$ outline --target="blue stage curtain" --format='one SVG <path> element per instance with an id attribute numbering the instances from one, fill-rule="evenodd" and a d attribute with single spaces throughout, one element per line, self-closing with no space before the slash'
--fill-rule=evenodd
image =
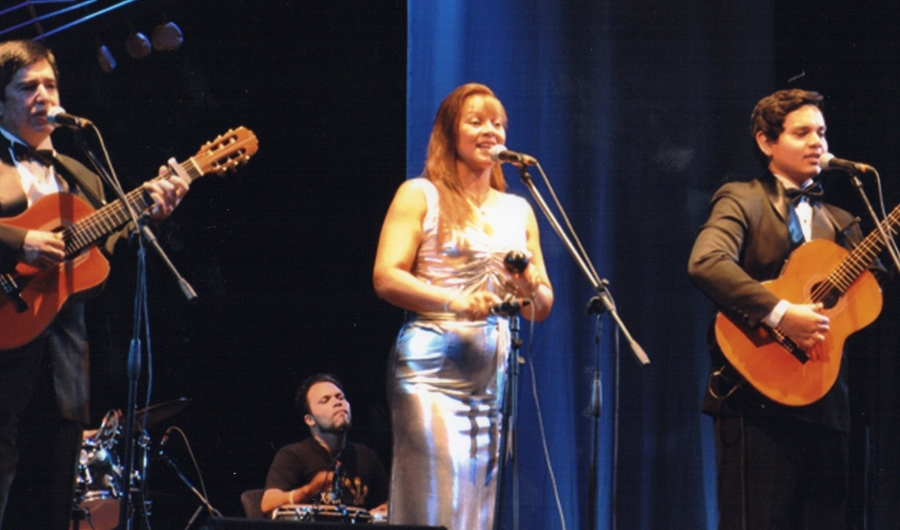
<path id="1" fill-rule="evenodd" d="M 520 529 L 562 528 L 545 459 L 531 387 L 536 383 L 550 457 L 567 529 L 589 529 L 590 502 L 596 507 L 596 528 L 716 528 L 715 471 L 711 420 L 698 412 L 709 362 L 705 347 L 706 327 L 713 314 L 713 306 L 688 283 L 685 266 L 696 231 L 707 215 L 709 196 L 727 176 L 753 176 L 758 169 L 749 149 L 748 116 L 757 99 L 772 90 L 771 2 L 732 3 L 625 1 L 560 2 L 555 0 L 484 1 L 472 0 L 408 1 L 407 177 L 420 175 L 433 116 L 441 100 L 457 85 L 474 81 L 489 85 L 503 102 L 509 115 L 508 148 L 536 156 L 544 167 L 601 277 L 607 278 L 624 323 L 651 358 L 651 367 L 638 367 L 626 342 L 615 352 L 615 322 L 603 315 L 599 367 L 595 339 L 597 318 L 587 315 L 584 308 L 594 292 L 532 200 L 541 224 L 541 236 L 557 298 L 551 318 L 536 326 L 534 338 L 525 326 L 526 357 L 533 359 L 536 381 L 525 367 L 519 383 Z M 602 372 L 603 405 L 599 428 L 599 475 L 596 498 L 589 499 L 593 422 L 588 412 L 592 372 Z M 511 191 L 530 198 L 513 167 L 505 168 Z M 511 490 L 505 487 L 503 528 L 511 528 Z M 620 395 L 618 445 L 615 430 L 616 389 Z M 536 169 L 530 172 L 549 201 Z M 616 380 L 615 360 L 621 363 L 620 379 Z"/>

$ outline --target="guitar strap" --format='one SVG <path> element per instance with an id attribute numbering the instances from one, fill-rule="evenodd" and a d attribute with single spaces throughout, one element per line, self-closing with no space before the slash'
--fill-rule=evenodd
<path id="1" fill-rule="evenodd" d="M 741 388 L 746 380 L 732 365 L 726 362 L 719 368 L 711 371 L 707 380 L 707 390 L 710 396 L 719 401 L 724 401 Z"/>

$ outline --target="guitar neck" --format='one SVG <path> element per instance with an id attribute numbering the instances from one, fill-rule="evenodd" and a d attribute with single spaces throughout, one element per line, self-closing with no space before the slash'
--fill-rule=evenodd
<path id="1" fill-rule="evenodd" d="M 66 252 L 67 258 L 73 257 L 89 246 L 119 229 L 133 219 L 128 207 L 138 216 L 153 204 L 152 199 L 142 186 L 126 194 L 124 198 L 126 203 L 118 199 L 104 206 L 73 225 L 63 229 L 63 239 L 66 243 Z M 192 158 L 178 164 L 188 176 L 188 183 L 204 175 Z M 170 171 L 153 179 L 151 181 L 169 179 L 176 174 Z"/>
<path id="2" fill-rule="evenodd" d="M 884 245 L 884 240 L 882 236 L 882 229 L 890 238 L 896 232 L 896 228 L 900 222 L 900 204 L 879 224 L 881 229 L 874 230 L 858 245 L 853 250 L 834 271 L 828 276 L 828 282 L 843 294 L 861 274 L 873 264 Z"/>

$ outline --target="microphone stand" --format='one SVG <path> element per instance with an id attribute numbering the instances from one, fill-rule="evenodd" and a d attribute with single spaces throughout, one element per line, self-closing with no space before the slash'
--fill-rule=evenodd
<path id="1" fill-rule="evenodd" d="M 167 465 L 173 469 L 179 478 L 200 500 L 210 515 L 220 517 L 221 513 L 211 505 L 207 497 L 202 493 L 195 486 L 178 467 L 174 461 L 166 454 L 161 449 L 159 455 L 159 456 Z M 188 527 L 193 523 L 199 512 L 199 507 L 188 525 Z"/>
<path id="2" fill-rule="evenodd" d="M 535 199 L 551 226 L 560 238 L 597 293 L 590 301 L 588 308 L 589 313 L 601 314 L 604 310 L 608 312 L 625 335 L 634 354 L 641 365 L 649 365 L 650 361 L 645 352 L 629 333 L 626 326 L 619 316 L 612 301 L 612 296 L 607 288 L 609 281 L 598 276 L 588 257 L 580 245 L 577 249 L 568 237 L 539 192 L 534 185 L 532 178 L 525 166 L 520 166 L 520 177 L 523 183 Z"/>
<path id="3" fill-rule="evenodd" d="M 495 499 L 495 512 L 494 529 L 499 530 L 501 526 L 502 515 L 501 504 L 504 489 L 505 475 L 504 470 L 507 462 L 512 460 L 513 516 L 513 529 L 518 530 L 519 511 L 518 435 L 516 427 L 518 420 L 518 380 L 520 360 L 519 351 L 522 345 L 522 341 L 519 335 L 520 329 L 520 307 L 528 305 L 528 303 L 520 304 L 502 304 L 509 321 L 510 341 L 511 349 L 508 361 L 507 371 L 509 375 L 508 384 L 503 396 L 503 423 L 500 434 L 500 460 L 498 464 L 497 486 L 498 490 Z"/>
<path id="4" fill-rule="evenodd" d="M 900 256 L 897 255 L 897 250 L 895 242 L 889 237 L 877 216 L 865 192 L 861 181 L 855 173 L 850 173 L 852 183 L 857 190 L 871 217 L 885 244 L 886 249 L 898 271 L 900 271 Z M 888 223 L 888 230 L 892 230 L 886 217 L 885 223 Z"/>
<path id="5" fill-rule="evenodd" d="M 127 366 L 128 388 L 125 430 L 125 463 L 123 471 L 124 487 L 120 502 L 118 530 L 130 530 L 133 525 L 132 494 L 131 487 L 135 453 L 134 432 L 134 417 L 137 404 L 138 380 L 142 370 L 141 363 L 142 344 L 141 339 L 141 332 L 147 312 L 146 297 L 146 251 L 144 245 L 145 240 L 152 245 L 178 278 L 183 291 L 189 300 L 196 297 L 196 293 L 177 271 L 146 225 L 147 215 L 137 215 L 113 173 L 108 172 L 83 137 L 80 128 L 75 128 L 73 136 L 75 141 L 101 177 L 116 194 L 131 218 L 136 228 L 141 235 L 137 254 L 136 285 L 134 306 L 133 333 L 128 352 Z M 102 143 L 102 138 L 96 127 L 91 124 L 95 133 Z M 180 171 L 172 168 L 176 173 Z"/>
<path id="6" fill-rule="evenodd" d="M 562 207 L 556 198 L 551 185 L 539 163 L 534 161 L 548 187 L 561 214 L 578 246 L 574 245 L 533 183 L 532 176 L 528 173 L 526 164 L 517 164 L 522 182 L 531 194 L 551 226 L 557 234 L 593 288 L 596 293 L 587 304 L 588 313 L 597 315 L 599 327 L 601 315 L 605 312 L 610 315 L 628 342 L 635 357 L 642 367 L 649 365 L 650 361 L 643 349 L 632 336 L 618 314 L 611 294 L 608 288 L 608 280 L 600 278 L 583 248 Z M 596 482 L 598 478 L 598 448 L 601 408 L 601 398 L 602 384 L 600 376 L 601 356 L 600 336 L 598 331 L 596 348 L 597 368 L 593 374 L 591 392 L 591 412 L 594 426 L 591 471 L 592 482 L 589 510 L 589 530 L 596 528 Z M 616 507 L 614 493 L 611 517 L 615 528 Z M 618 431 L 614 435 L 614 443 L 617 444 Z M 618 416 L 618 399 L 614 415 Z"/>

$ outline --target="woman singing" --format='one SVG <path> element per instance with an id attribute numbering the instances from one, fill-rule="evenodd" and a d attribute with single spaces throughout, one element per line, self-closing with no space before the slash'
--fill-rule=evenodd
<path id="1" fill-rule="evenodd" d="M 506 184 L 499 164 L 491 161 L 490 148 L 505 144 L 507 119 L 503 106 L 487 86 L 469 83 L 454 90 L 440 105 L 432 129 L 423 176 L 403 182 L 396 193 L 383 224 L 373 274 L 374 286 L 378 296 L 410 312 L 412 318 L 401 328 L 392 354 L 388 387 L 393 429 L 393 459 L 389 516 L 391 524 L 443 525 L 450 530 L 489 529 L 493 523 L 498 471 L 501 414 L 510 344 L 507 318 L 491 314 L 491 307 L 511 297 L 532 302 L 521 310 L 524 317 L 539 322 L 548 316 L 553 303 L 553 292 L 545 270 L 535 215 L 525 199 L 505 193 Z M 523 252 L 529 260 L 522 273 L 510 272 L 503 261 L 510 251 Z"/>

